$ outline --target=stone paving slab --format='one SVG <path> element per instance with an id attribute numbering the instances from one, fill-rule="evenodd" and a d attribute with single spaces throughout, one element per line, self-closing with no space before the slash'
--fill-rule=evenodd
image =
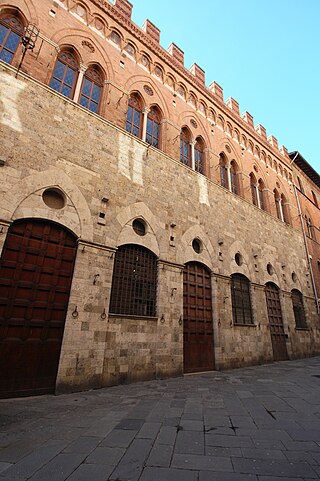
<path id="1" fill-rule="evenodd" d="M 223 372 L 202 373 L 178 378 L 125 385 L 76 394 L 0 400 L 0 481 L 311 481 L 320 480 L 320 380 L 314 376 L 320 374 L 320 356 L 311 359 L 283 362 Z"/>

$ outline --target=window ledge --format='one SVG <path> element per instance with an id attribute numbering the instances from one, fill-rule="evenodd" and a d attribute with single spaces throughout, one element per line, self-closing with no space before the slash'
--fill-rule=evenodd
<path id="1" fill-rule="evenodd" d="M 235 323 L 233 323 L 233 327 L 247 327 L 252 328 L 252 327 L 256 328 L 257 326 L 257 325 L 253 323 L 253 324 L 236 323 Z"/>
<path id="2" fill-rule="evenodd" d="M 157 321 L 158 319 L 158 317 L 151 316 L 135 315 L 123 314 L 109 313 L 108 317 L 113 318 L 121 318 L 137 320 L 148 320 Z"/>
<path id="3" fill-rule="evenodd" d="M 310 328 L 306 327 L 295 327 L 295 330 L 298 331 L 310 331 Z"/>

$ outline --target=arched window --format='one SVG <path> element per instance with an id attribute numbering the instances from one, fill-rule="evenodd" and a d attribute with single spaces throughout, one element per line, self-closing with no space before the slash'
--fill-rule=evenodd
<path id="1" fill-rule="evenodd" d="M 230 168 L 230 174 L 231 188 L 231 192 L 233 192 L 235 194 L 239 194 L 238 179 L 237 172 L 238 170 L 237 165 L 235 161 L 231 161 Z"/>
<path id="2" fill-rule="evenodd" d="M 139 245 L 127 244 L 119 247 L 115 255 L 110 302 L 110 312 L 115 314 L 156 317 L 156 312 L 157 273 L 157 258 L 151 251 Z"/>
<path id="3" fill-rule="evenodd" d="M 131 133 L 137 137 L 141 138 L 142 134 L 142 103 L 140 97 L 136 94 L 130 95 L 126 123 L 126 130 Z"/>
<path id="4" fill-rule="evenodd" d="M 183 127 L 181 131 L 180 136 L 180 161 L 184 164 L 191 167 L 191 147 L 190 142 L 191 138 L 190 133 L 187 128 Z"/>
<path id="5" fill-rule="evenodd" d="M 160 142 L 160 129 L 161 115 L 159 109 L 155 106 L 150 109 L 147 119 L 146 142 L 149 144 L 157 148 L 159 148 Z"/>
<path id="6" fill-rule="evenodd" d="M 234 324 L 244 324 L 251 325 L 255 322 L 253 322 L 252 306 L 251 301 L 250 286 L 250 282 L 248 278 L 241 274 L 233 274 L 231 277 L 231 294 L 232 304 L 233 320 Z"/>
<path id="7" fill-rule="evenodd" d="M 263 179 L 259 179 L 258 184 L 258 195 L 259 199 L 260 207 L 262 210 L 266 210 L 266 208 L 264 196 L 264 184 L 262 180 Z"/>
<path id="8" fill-rule="evenodd" d="M 257 207 L 259 206 L 258 199 L 257 186 L 257 182 L 255 177 L 253 173 L 250 173 L 250 184 L 252 200 L 253 205 L 257 206 Z"/>
<path id="9" fill-rule="evenodd" d="M 314 239 L 314 226 L 313 226 L 311 218 L 306 215 L 305 216 L 306 228 L 306 232 L 309 238 Z"/>
<path id="10" fill-rule="evenodd" d="M 311 191 L 313 199 L 313 201 L 316 206 L 317 208 L 318 206 L 318 201 L 316 196 L 314 192 L 315 191 Z"/>
<path id="11" fill-rule="evenodd" d="M 225 188 L 229 189 L 229 182 L 228 173 L 227 160 L 224 154 L 222 152 L 219 157 L 220 175 L 220 180 L 221 186 L 225 187 Z"/>
<path id="12" fill-rule="evenodd" d="M 204 174 L 205 170 L 205 159 L 204 148 L 204 144 L 203 140 L 199 137 L 198 137 L 195 144 L 194 149 L 195 167 L 195 171 L 200 172 L 198 173 Z"/>
<path id="13" fill-rule="evenodd" d="M 307 327 L 305 314 L 302 294 L 299 290 L 295 289 L 294 288 L 291 292 L 292 301 L 295 320 L 296 326 L 296 328 L 305 328 Z"/>
<path id="14" fill-rule="evenodd" d="M 79 67 L 79 63 L 73 51 L 69 50 L 62 50 L 59 54 L 56 63 L 50 84 L 50 87 L 67 97 L 72 98 L 78 76 Z"/>
<path id="15" fill-rule="evenodd" d="M 298 185 L 301 192 L 302 193 L 304 194 L 304 188 L 300 178 L 297 176 Z"/>
<path id="16" fill-rule="evenodd" d="M 0 16 L 0 59 L 9 64 L 11 64 L 15 53 L 16 53 L 22 35 L 24 31 L 24 27 L 21 21 L 15 14 L 11 13 L 6 13 L 1 15 Z"/>
<path id="17" fill-rule="evenodd" d="M 99 108 L 99 104 L 102 90 L 103 82 L 103 78 L 98 67 L 92 66 L 86 70 L 81 89 L 79 103 L 93 112 L 97 113 Z"/>

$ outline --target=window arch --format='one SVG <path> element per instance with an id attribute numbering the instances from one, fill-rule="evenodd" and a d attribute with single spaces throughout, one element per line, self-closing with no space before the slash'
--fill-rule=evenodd
<path id="1" fill-rule="evenodd" d="M 317 208 L 318 206 L 318 202 L 316 194 L 315 195 L 314 191 L 311 190 L 312 198 L 314 199 L 312 199 L 314 203 L 316 206 Z"/>
<path id="2" fill-rule="evenodd" d="M 155 317 L 156 313 L 157 272 L 157 257 L 150 251 L 144 247 L 133 244 L 127 244 L 119 247 L 115 255 L 110 302 L 110 312 L 116 314 Z"/>
<path id="3" fill-rule="evenodd" d="M 226 133 L 231 136 L 232 136 L 232 127 L 230 123 L 228 121 L 226 124 Z"/>
<path id="4" fill-rule="evenodd" d="M 184 164 L 191 167 L 191 144 L 190 146 L 191 139 L 191 135 L 189 131 L 186 127 L 183 127 L 180 134 L 180 161 Z"/>
<path id="5" fill-rule="evenodd" d="M 197 102 L 195 94 L 193 94 L 192 91 L 189 95 L 188 101 L 192 106 L 196 108 L 197 104 Z"/>
<path id="6" fill-rule="evenodd" d="M 224 131 L 224 123 L 225 125 L 223 117 L 220 115 L 218 115 L 217 121 L 217 125 L 223 129 Z"/>
<path id="7" fill-rule="evenodd" d="M 13 12 L 8 12 L 0 15 L 0 59 L 9 64 L 11 64 L 14 56 L 16 52 L 22 36 L 24 32 L 24 26 L 20 18 Z"/>
<path id="8" fill-rule="evenodd" d="M 234 129 L 233 133 L 233 137 L 239 144 L 240 142 L 240 134 L 238 130 L 236 129 Z"/>
<path id="9" fill-rule="evenodd" d="M 203 174 L 205 173 L 205 155 L 204 151 L 205 149 L 205 145 L 203 140 L 201 137 L 197 137 L 194 149 L 195 170 L 200 173 Z"/>
<path id="10" fill-rule="evenodd" d="M 82 19 L 85 23 L 87 23 L 88 15 L 87 8 L 83 5 L 82 4 L 77 2 L 73 9 L 71 11 L 76 15 Z"/>
<path id="11" fill-rule="evenodd" d="M 296 328 L 306 328 L 307 326 L 306 322 L 305 309 L 304 311 L 303 297 L 302 293 L 298 290 L 294 288 L 291 292 L 292 302 L 295 320 L 296 326 Z"/>
<path id="12" fill-rule="evenodd" d="M 179 83 L 181 84 L 178 84 L 177 91 L 178 95 L 184 99 L 186 99 L 186 95 L 187 95 L 186 93 L 187 91 L 183 84 Z"/>
<path id="13" fill-rule="evenodd" d="M 130 56 L 135 59 L 137 50 L 135 46 L 132 42 L 128 42 L 124 48 L 124 49 L 128 54 Z"/>
<path id="14" fill-rule="evenodd" d="M 223 154 L 225 153 L 221 153 L 219 157 L 220 175 L 220 182 L 221 186 L 225 187 L 225 188 L 229 189 L 229 180 L 228 173 L 227 160 L 225 155 Z"/>
<path id="15" fill-rule="evenodd" d="M 309 238 L 314 239 L 314 227 L 311 218 L 306 215 L 305 214 L 306 231 Z"/>
<path id="16" fill-rule="evenodd" d="M 253 318 L 251 298 L 250 287 L 250 283 L 249 279 L 245 276 L 241 274 L 233 274 L 231 277 L 231 292 L 232 306 L 233 320 L 234 324 L 241 324 L 250 325 L 254 324 Z"/>
<path id="17" fill-rule="evenodd" d="M 139 95 L 134 93 L 130 95 L 127 114 L 126 123 L 126 130 L 140 139 L 142 136 L 142 103 L 141 99 Z"/>
<path id="18" fill-rule="evenodd" d="M 233 159 L 230 164 L 230 174 L 231 192 L 233 192 L 235 194 L 239 195 L 238 175 L 238 167 L 235 161 Z"/>
<path id="19" fill-rule="evenodd" d="M 100 69 L 98 66 L 92 65 L 86 70 L 81 88 L 80 94 L 80 98 L 79 103 L 83 106 L 96 113 L 98 112 L 103 84 L 103 77 Z"/>
<path id="20" fill-rule="evenodd" d="M 258 197 L 258 191 L 256 178 L 254 174 L 252 173 L 250 173 L 250 184 L 252 201 L 253 205 L 257 206 L 257 207 L 259 206 Z"/>
<path id="21" fill-rule="evenodd" d="M 146 142 L 151 145 L 157 148 L 159 148 L 160 144 L 160 129 L 161 117 L 161 113 L 158 107 L 156 106 L 152 106 L 148 114 L 147 119 Z"/>
<path id="22" fill-rule="evenodd" d="M 59 54 L 57 58 L 55 66 L 50 83 L 50 87 L 68 98 L 72 98 L 73 96 L 78 76 L 79 66 L 79 62 L 76 55 L 74 51 L 70 49 L 71 50 L 63 49 Z"/>
<path id="23" fill-rule="evenodd" d="M 145 67 L 149 72 L 150 70 L 151 61 L 149 55 L 144 52 L 141 52 L 140 62 L 144 68 Z"/>
<path id="24" fill-rule="evenodd" d="M 279 175 L 283 176 L 283 169 L 280 163 L 278 169 Z"/>

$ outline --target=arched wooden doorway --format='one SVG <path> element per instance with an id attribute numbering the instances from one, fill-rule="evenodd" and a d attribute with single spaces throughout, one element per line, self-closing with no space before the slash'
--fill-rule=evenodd
<path id="1" fill-rule="evenodd" d="M 0 397 L 6 397 L 41 394 L 54 392 L 72 278 L 77 244 L 75 236 L 61 226 L 52 222 L 41 220 L 27 219 L 14 222 L 9 229 L 4 246 L 0 263 Z"/>
<path id="2" fill-rule="evenodd" d="M 214 347 L 213 330 L 211 278 L 209 270 L 201 264 L 194 262 L 190 262 L 186 264 L 184 271 L 183 296 L 184 324 L 184 372 L 188 373 L 205 371 L 214 369 Z"/>
<path id="3" fill-rule="evenodd" d="M 267 283 L 265 288 L 269 322 L 270 333 L 271 337 L 274 359 L 275 361 L 286 360 L 288 359 L 288 356 L 286 342 L 286 335 L 284 331 L 284 327 L 283 323 L 280 300 L 279 289 L 275 284 L 271 283 Z"/>

